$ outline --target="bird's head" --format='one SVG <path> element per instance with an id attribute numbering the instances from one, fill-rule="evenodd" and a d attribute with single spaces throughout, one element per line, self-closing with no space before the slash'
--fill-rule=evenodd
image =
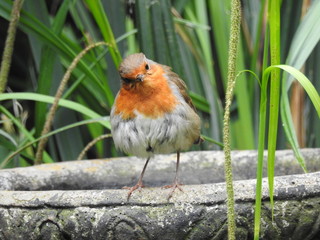
<path id="1" fill-rule="evenodd" d="M 147 75 L 151 75 L 152 73 L 152 61 L 146 58 L 146 56 L 142 53 L 137 53 L 130 55 L 124 59 L 122 63 L 120 64 L 119 71 L 123 85 L 126 85 L 131 87 L 143 82 L 145 80 Z"/>

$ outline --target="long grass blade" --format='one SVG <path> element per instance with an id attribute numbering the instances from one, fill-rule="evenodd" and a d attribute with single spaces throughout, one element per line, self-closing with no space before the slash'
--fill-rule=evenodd
<path id="1" fill-rule="evenodd" d="M 52 84 L 54 76 L 56 76 L 53 71 L 58 72 L 60 71 L 56 68 L 61 68 L 61 66 L 56 66 L 55 70 L 55 64 L 57 60 L 56 56 L 56 52 L 52 49 L 44 44 L 41 49 L 40 64 L 38 79 L 37 93 L 48 95 L 50 91 L 55 84 Z M 56 16 L 53 21 L 52 25 L 52 29 L 55 34 L 59 35 L 61 32 L 66 19 L 69 7 L 70 1 L 68 0 L 63 2 Z M 44 124 L 47 108 L 47 104 L 37 102 L 35 106 L 35 116 L 36 114 L 35 122 L 36 136 L 39 136 L 42 128 Z M 26 2 L 36 9 L 34 11 L 43 11 L 43 9 L 39 9 L 34 2 L 30 2 L 32 3 Z M 39 41 L 31 41 L 31 43 L 39 44 Z M 50 20 L 48 16 L 48 22 Z"/>
<path id="2" fill-rule="evenodd" d="M 274 202 L 273 203 L 274 180 L 274 166 L 277 138 L 278 124 L 279 110 L 280 88 L 281 84 L 280 79 L 280 69 L 274 69 L 271 73 L 270 96 L 270 109 L 268 139 L 268 180 L 269 186 L 270 202 L 272 210 L 272 217 L 273 215 L 273 208 Z M 268 13 L 269 13 L 270 39 L 270 49 L 271 65 L 275 65 L 280 64 L 280 1 L 276 0 L 271 0 L 269 3 Z"/>
<path id="3" fill-rule="evenodd" d="M 21 27 L 24 31 L 28 33 L 33 34 L 46 44 L 58 52 L 62 58 L 66 60 L 69 65 L 76 56 L 80 49 L 81 49 L 79 44 L 76 50 L 75 48 L 75 43 L 71 44 L 71 41 L 67 39 L 57 35 L 49 28 L 42 23 L 37 19 L 30 14 L 22 10 L 20 20 L 21 18 Z M 114 98 L 111 90 L 109 85 L 103 84 L 99 78 L 94 71 L 90 71 L 90 69 L 88 65 L 84 59 L 81 59 L 78 65 L 76 70 L 80 69 L 93 81 L 89 84 L 96 87 L 96 89 L 104 89 L 103 93 L 105 96 L 108 105 L 111 106 L 113 103 Z M 8 18 L 7 11 L 9 11 L 11 4 L 6 1 L 0 1 L 0 13 L 3 17 Z"/>
<path id="4" fill-rule="evenodd" d="M 0 112 L 1 112 L 6 115 L 19 130 L 23 135 L 25 140 L 32 141 L 35 139 L 31 131 L 28 131 L 24 125 L 14 116 L 10 113 L 7 109 L 0 105 Z M 44 155 L 44 162 L 47 163 L 53 162 L 52 158 L 49 155 L 45 150 Z M 7 94 L 1 94 L 0 97 L 1 97 Z"/>
<path id="5" fill-rule="evenodd" d="M 0 169 L 4 168 L 10 161 L 13 157 L 20 153 L 27 148 L 33 145 L 41 140 L 41 139 L 46 138 L 51 136 L 76 127 L 93 123 L 97 123 L 105 121 L 105 118 L 99 118 L 95 119 L 85 120 L 74 123 L 68 125 L 55 130 L 48 133 L 40 137 L 29 142 L 12 153 L 0 164 Z"/>
<path id="6" fill-rule="evenodd" d="M 305 90 L 310 98 L 318 114 L 318 115 L 320 119 L 320 99 L 319 95 L 317 91 L 308 78 L 301 72 L 295 68 L 291 66 L 287 65 L 275 65 L 268 69 L 268 71 L 271 71 L 273 67 L 274 68 L 279 68 L 287 72 L 293 76 L 301 85 Z"/>
<path id="7" fill-rule="evenodd" d="M 264 77 L 266 78 L 262 78 L 260 94 L 259 118 L 258 143 L 258 150 L 257 169 L 257 173 L 256 180 L 257 178 L 256 187 L 255 209 L 254 214 L 254 240 L 258 240 L 259 238 L 261 217 L 262 190 L 263 167 L 264 159 L 265 138 L 266 132 L 266 126 L 267 106 L 267 102 L 268 98 L 267 94 L 268 78 Z M 269 27 L 267 26 L 265 33 L 264 45 L 263 54 L 263 60 L 262 69 L 264 73 L 266 68 L 267 68 L 269 47 Z"/>
<path id="8" fill-rule="evenodd" d="M 94 1 L 89 0 L 85 0 L 97 23 L 103 36 L 105 41 L 109 44 L 109 50 L 113 59 L 115 66 L 118 68 L 121 62 L 122 58 L 119 51 L 109 22 L 100 0 Z"/>
<path id="9" fill-rule="evenodd" d="M 139 28 L 138 37 L 140 45 L 140 50 L 150 59 L 155 59 L 154 49 L 155 49 L 153 38 L 152 25 L 151 17 L 149 9 L 151 4 L 150 0 L 140 0 L 136 2 L 135 7 L 136 18 L 135 18 L 137 26 L 138 30 Z"/>
<path id="10" fill-rule="evenodd" d="M 320 39 L 320 19 L 318 16 L 320 9 L 320 1 L 314 1 L 308 12 L 307 12 L 294 35 L 293 40 L 290 47 L 289 54 L 286 61 L 287 64 L 299 70 L 303 65 Z M 305 172 L 307 171 L 304 159 L 300 151 L 298 141 L 293 124 L 288 96 L 288 91 L 293 81 L 292 77 L 285 71 L 283 74 L 282 90 L 281 103 L 281 117 L 286 135 L 287 139 L 290 144 L 299 163 Z"/>
<path id="11" fill-rule="evenodd" d="M 24 100 L 39 101 L 52 104 L 54 101 L 54 97 L 39 94 L 35 93 L 29 93 L 23 92 L 25 93 L 9 93 L 1 94 L 0 97 L 0 101 L 16 99 L 19 100 Z M 99 118 L 102 116 L 101 115 L 82 105 L 73 101 L 64 99 L 60 99 L 58 105 L 64 107 L 68 108 L 75 111 L 87 116 L 91 118 Z M 110 123 L 106 120 L 105 122 L 101 122 L 102 125 L 108 129 L 111 129 Z"/>

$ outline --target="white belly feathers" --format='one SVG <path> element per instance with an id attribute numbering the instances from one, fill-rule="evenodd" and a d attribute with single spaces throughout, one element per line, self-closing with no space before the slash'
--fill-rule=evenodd
<path id="1" fill-rule="evenodd" d="M 125 120 L 122 119 L 120 114 L 118 115 L 114 115 L 114 109 L 112 109 L 110 117 L 111 121 L 112 133 L 115 145 L 119 149 L 127 153 L 141 157 L 149 157 L 155 154 L 164 154 L 187 149 L 192 145 L 195 140 L 195 138 L 198 134 L 199 130 L 196 126 L 200 120 L 198 116 L 194 112 L 187 103 L 184 102 L 177 105 L 175 109 L 170 114 L 166 114 L 162 117 L 154 119 L 145 116 L 138 112 L 135 113 L 136 117 L 131 119 Z"/>

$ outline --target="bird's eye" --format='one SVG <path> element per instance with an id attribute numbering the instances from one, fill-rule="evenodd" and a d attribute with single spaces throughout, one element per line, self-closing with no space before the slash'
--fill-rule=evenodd
<path id="1" fill-rule="evenodd" d="M 150 68 L 149 64 L 146 64 L 145 67 L 146 70 L 149 70 Z"/>

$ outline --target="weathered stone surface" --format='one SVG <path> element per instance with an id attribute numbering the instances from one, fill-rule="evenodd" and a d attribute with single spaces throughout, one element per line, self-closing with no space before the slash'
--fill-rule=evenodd
<path id="1" fill-rule="evenodd" d="M 123 186 L 135 182 L 143 164 L 135 158 L 129 158 L 131 166 L 117 165 L 127 163 L 125 159 L 106 161 L 88 161 L 45 165 L 23 169 L 1 170 L 0 174 L 2 191 L 0 191 L 0 239 L 162 239 L 227 239 L 225 183 L 212 183 L 217 176 L 212 177 L 206 182 L 204 175 L 213 175 L 206 172 L 208 168 L 212 170 L 219 166 L 219 174 L 223 176 L 223 156 L 221 152 L 195 152 L 183 155 L 181 166 L 182 181 L 196 184 L 183 186 L 184 192 L 177 191 L 168 202 L 167 197 L 170 190 L 156 187 L 144 189 L 140 192 L 135 192 L 127 203 L 127 190 L 115 189 L 100 189 L 106 186 Z M 275 177 L 275 198 L 274 221 L 272 221 L 268 193 L 267 180 L 263 180 L 263 199 L 261 239 L 320 239 L 320 172 Z M 253 239 L 253 216 L 255 192 L 255 180 L 240 180 L 234 184 L 237 216 L 237 239 Z M 174 155 L 166 158 L 156 160 L 149 167 L 148 184 L 155 186 L 170 183 L 173 177 L 174 167 Z M 245 169 L 235 167 L 235 173 L 239 172 L 241 176 L 254 176 L 255 166 L 246 160 L 244 156 L 254 156 L 253 151 L 233 152 L 233 160 Z M 320 149 L 303 150 L 308 166 L 319 166 Z M 292 155 L 289 151 L 277 152 L 276 166 L 284 161 L 286 171 L 292 171 Z M 118 184 L 114 178 L 118 179 L 131 177 L 130 181 Z M 17 181 L 24 181 L 25 185 L 13 181 L 15 175 Z M 108 181 L 111 177 L 111 184 L 98 182 Z M 169 172 L 165 177 L 161 176 L 165 171 Z M 67 173 L 76 179 L 70 180 Z M 160 166 L 154 164 L 161 164 L 161 160 L 166 163 Z M 153 177 L 161 183 L 152 181 Z M 194 165 L 188 165 L 189 159 Z M 129 175 L 127 169 L 133 170 Z M 42 191 L 47 188 L 51 191 Z"/>
<path id="2" fill-rule="evenodd" d="M 33 167 L 9 169 L 0 170 L 0 190 L 56 190 L 117 189 L 135 184 L 146 160 L 134 157 L 124 158 L 114 158 L 102 160 L 94 160 L 72 161 L 50 164 L 45 164 Z M 189 152 L 181 154 L 181 161 L 180 168 L 181 182 L 187 185 L 224 182 L 224 155 L 222 151 L 204 151 L 200 152 Z M 150 161 L 144 179 L 145 186 L 162 186 L 171 183 L 174 177 L 176 160 L 176 154 L 170 155 L 158 155 Z M 256 175 L 257 151 L 232 151 L 234 180 L 254 179 Z M 277 151 L 275 174 L 276 176 L 303 173 L 301 168 L 295 159 L 292 150 Z M 305 158 L 308 171 L 311 172 L 320 171 L 320 149 L 303 149 L 302 152 Z M 266 172 L 266 163 L 265 165 L 265 174 Z"/>

